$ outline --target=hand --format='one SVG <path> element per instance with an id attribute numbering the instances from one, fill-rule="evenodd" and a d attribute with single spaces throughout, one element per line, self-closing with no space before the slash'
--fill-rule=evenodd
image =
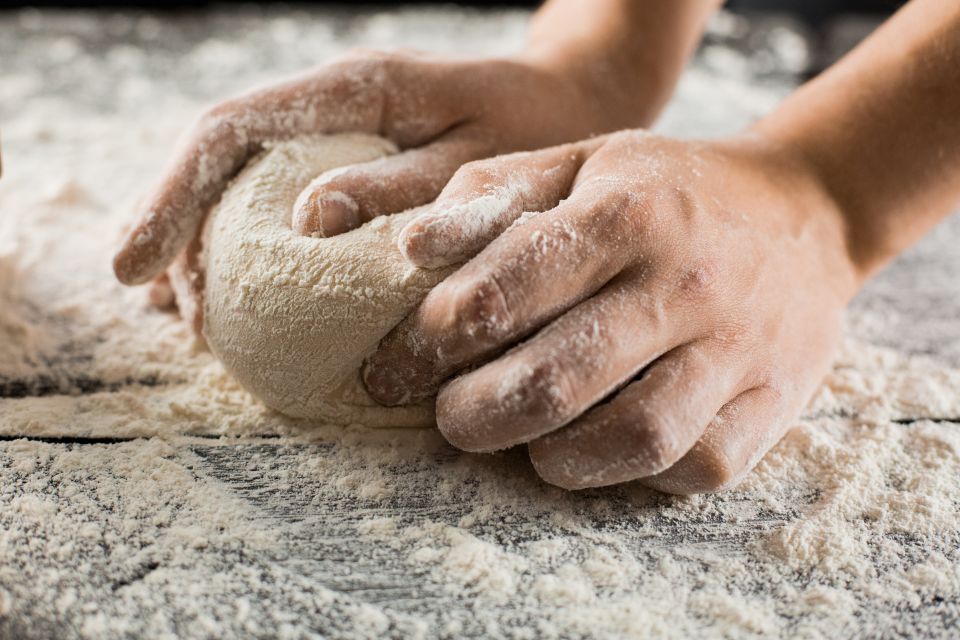
<path id="1" fill-rule="evenodd" d="M 475 227 L 458 218 L 491 194 L 522 194 L 505 197 L 508 211 L 539 210 L 518 220 L 458 271 L 434 289 L 415 312 L 384 339 L 364 370 L 364 381 L 375 399 L 387 405 L 416 401 L 437 392 L 438 428 L 453 445 L 469 451 L 493 451 L 526 442 L 537 472 L 550 483 L 573 489 L 635 480 L 667 492 L 686 493 L 715 490 L 737 481 L 784 434 L 828 370 L 845 306 L 862 277 L 850 256 L 843 214 L 802 159 L 756 134 L 714 143 L 668 140 L 636 130 L 589 141 L 470 163 L 457 173 L 433 212 L 411 222 L 402 237 L 404 251 L 420 264 L 439 264 L 468 257 L 479 245 Z"/>
<path id="2" fill-rule="evenodd" d="M 572 79 L 543 65 L 507 59 L 458 60 L 410 53 L 359 52 L 289 81 L 221 103 L 202 115 L 143 207 L 143 213 L 114 259 L 115 274 L 124 284 L 140 284 L 158 276 L 177 258 L 177 264 L 169 276 L 184 310 L 184 301 L 198 315 L 204 280 L 195 254 L 201 221 L 235 174 L 268 140 L 288 138 L 302 133 L 360 131 L 379 133 L 397 143 L 404 151 L 394 156 L 318 177 L 301 195 L 292 221 L 302 234 L 328 236 L 350 230 L 375 216 L 397 212 L 433 200 L 459 166 L 470 160 L 510 151 L 553 145 L 617 128 L 601 102 Z M 154 300 L 170 300 L 154 291 Z M 193 253 L 183 251 L 193 239 Z"/>

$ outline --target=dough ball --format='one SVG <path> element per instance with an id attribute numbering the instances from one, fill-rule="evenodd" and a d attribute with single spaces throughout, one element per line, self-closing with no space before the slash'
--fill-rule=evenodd
<path id="1" fill-rule="evenodd" d="M 241 385 L 273 409 L 290 416 L 338 424 L 356 423 L 372 427 L 433 426 L 433 402 L 407 407 L 385 408 L 372 401 L 360 381 L 359 368 L 381 339 L 419 303 L 428 291 L 451 271 L 413 268 L 400 254 L 396 240 L 402 227 L 418 210 L 375 219 L 360 228 L 332 238 L 305 238 L 290 228 L 295 198 L 315 177 L 337 167 L 374 160 L 396 152 L 393 144 L 379 137 L 362 134 L 309 136 L 274 144 L 239 175 L 210 216 L 205 245 L 206 284 L 204 334 L 211 349 Z"/>

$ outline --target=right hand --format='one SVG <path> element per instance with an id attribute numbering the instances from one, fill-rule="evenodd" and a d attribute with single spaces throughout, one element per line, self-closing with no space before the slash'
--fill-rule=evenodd
<path id="1" fill-rule="evenodd" d="M 429 292 L 419 307 L 382 340 L 363 370 L 363 380 L 373 399 L 387 406 L 409 404 L 436 395 L 437 428 L 452 445 L 468 451 L 496 451 L 526 442 L 537 473 L 549 482 L 568 489 L 602 486 L 634 480 L 672 494 L 712 491 L 731 485 L 754 465 L 795 420 L 828 370 L 839 334 L 843 309 L 864 278 L 854 255 L 863 238 L 821 177 L 820 168 L 792 146 L 756 132 L 710 142 L 669 139 L 637 129 L 543 150 L 482 160 L 462 167 L 438 202 L 440 211 L 423 226 L 415 217 L 400 236 L 401 250 L 431 265 L 470 260 Z M 526 217 L 494 238 L 479 243 L 473 203 L 497 193 L 524 193 Z"/>
<path id="2" fill-rule="evenodd" d="M 153 192 L 144 200 L 141 213 L 114 259 L 115 275 L 125 284 L 140 284 L 158 277 L 176 260 L 170 279 L 182 306 L 201 309 L 202 275 L 197 272 L 198 259 L 184 251 L 190 243 L 195 251 L 202 220 L 236 173 L 268 141 L 304 134 L 355 131 L 376 133 L 395 141 L 402 153 L 319 177 L 302 193 L 293 216 L 294 229 L 306 235 L 330 236 L 355 228 L 373 217 L 397 212 L 432 201 L 457 169 L 467 161 L 513 151 L 546 147 L 599 134 L 620 127 L 605 110 L 604 101 L 563 74 L 520 59 L 452 59 L 413 53 L 383 53 L 360 51 L 291 80 L 217 104 L 200 117 Z M 198 327 L 201 323 L 196 316 L 186 319 Z"/>

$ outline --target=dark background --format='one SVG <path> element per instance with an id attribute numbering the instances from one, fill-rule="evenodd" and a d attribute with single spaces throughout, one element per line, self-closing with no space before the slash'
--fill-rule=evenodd
<path id="1" fill-rule="evenodd" d="M 726 6 L 729 10 L 745 13 L 768 12 L 791 13 L 815 27 L 837 15 L 846 14 L 889 14 L 902 4 L 904 0 L 728 0 Z M 243 3 L 209 2 L 148 1 L 134 2 L 106 1 L 95 2 L 62 0 L 38 0 L 21 2 L 0 0 L 0 8 L 39 7 L 100 7 L 116 9 L 126 7 L 178 10 L 209 7 L 216 5 Z M 300 2 L 293 0 L 281 4 L 331 4 L 345 6 L 376 6 L 383 7 L 414 4 L 446 4 L 438 1 L 426 2 L 416 0 L 368 2 Z M 467 6 L 520 6 L 533 7 L 541 3 L 533 0 L 473 0 L 449 3 Z M 275 4 L 262 2 L 248 4 Z"/>

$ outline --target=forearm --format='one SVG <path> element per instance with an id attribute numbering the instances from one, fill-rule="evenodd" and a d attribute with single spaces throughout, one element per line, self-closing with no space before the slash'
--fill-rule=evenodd
<path id="1" fill-rule="evenodd" d="M 756 129 L 800 151 L 847 218 L 851 255 L 865 278 L 915 241 L 960 203 L 960 3 L 935 0 L 914 0 L 860 46 L 822 76 L 801 89 Z"/>
<path id="2" fill-rule="evenodd" d="M 528 44 L 520 57 L 571 77 L 601 102 L 614 129 L 649 126 L 669 99 L 681 72 L 702 34 L 707 18 L 721 4 L 721 0 L 549 0 L 532 19 Z"/>

